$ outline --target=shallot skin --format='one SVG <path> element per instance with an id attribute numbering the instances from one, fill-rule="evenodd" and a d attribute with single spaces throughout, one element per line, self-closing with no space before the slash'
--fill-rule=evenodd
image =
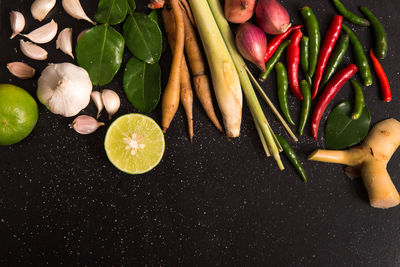
<path id="1" fill-rule="evenodd" d="M 255 10 L 257 24 L 265 33 L 275 35 L 283 33 L 291 26 L 290 17 L 286 9 L 276 0 L 258 0 Z"/>
<path id="2" fill-rule="evenodd" d="M 242 56 L 248 60 L 256 65 L 261 71 L 265 71 L 265 66 L 264 59 L 267 47 L 267 39 L 264 33 L 261 29 L 254 25 L 247 22 L 240 25 L 237 30 L 235 39 L 237 47 Z"/>
<path id="3" fill-rule="evenodd" d="M 255 0 L 225 0 L 224 9 L 225 16 L 227 20 L 233 23 L 243 23 L 249 20 L 252 16 L 254 12 L 254 9 L 256 2 Z"/>

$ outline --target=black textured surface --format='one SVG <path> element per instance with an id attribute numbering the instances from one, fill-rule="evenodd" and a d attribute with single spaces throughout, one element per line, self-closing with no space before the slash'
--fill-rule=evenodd
<path id="1" fill-rule="evenodd" d="M 342 166 L 306 161 L 307 155 L 315 149 L 323 146 L 323 141 L 313 142 L 308 126 L 306 134 L 295 147 L 304 163 L 309 179 L 308 184 L 303 184 L 285 158 L 286 171 L 280 172 L 271 158 L 265 158 L 247 107 L 244 107 L 241 137 L 235 140 L 229 140 L 217 132 L 195 100 L 195 137 L 192 145 L 187 139 L 184 113 L 180 108 L 166 136 L 166 152 L 160 165 L 148 174 L 132 176 L 121 173 L 110 164 L 102 147 L 106 126 L 89 136 L 80 136 L 67 127 L 72 119 L 53 115 L 39 104 L 39 121 L 33 133 L 21 143 L 7 147 L 0 147 L 0 265 L 97 265 L 208 266 L 216 265 L 231 266 L 289 266 L 308 265 L 331 266 L 344 265 L 367 266 L 386 266 L 399 265 L 400 209 L 380 210 L 371 208 L 361 180 L 350 181 L 344 174 Z M 19 49 L 19 36 L 13 40 L 8 39 L 11 33 L 8 18 L 8 11 L 20 10 L 27 19 L 26 33 L 40 25 L 32 19 L 29 10 L 31 1 L 13 0 L 0 0 L 0 82 L 19 85 L 35 96 L 36 81 L 47 62 L 72 61 L 69 57 L 55 50 L 55 41 L 43 46 L 49 51 L 49 59 L 45 62 L 36 62 L 23 56 Z M 400 95 L 398 91 L 399 75 L 399 1 L 362 0 L 345 5 L 357 12 L 357 4 L 367 5 L 384 22 L 389 38 L 389 54 L 382 63 L 388 74 L 393 90 L 393 100 L 390 104 L 381 101 L 375 75 L 373 85 L 365 90 L 367 104 L 371 110 L 373 123 L 389 117 L 399 118 Z M 281 2 L 289 9 L 293 23 L 301 23 L 298 8 L 309 4 L 317 15 L 323 33 L 335 11 L 330 1 L 305 1 L 286 0 Z M 12 76 L 6 69 L 6 62 L 21 60 L 38 68 L 35 79 L 22 81 Z M 73 26 L 75 36 L 91 24 L 66 16 L 59 1 L 50 16 L 59 23 L 60 29 Z M 108 87 L 117 91 L 122 98 L 122 107 L 116 116 L 135 111 L 123 94 L 121 72 Z M 396 186 L 400 185 L 399 151 L 389 163 L 388 168 Z M 373 44 L 369 29 L 353 26 L 367 50 Z M 335 104 L 352 97 L 351 85 L 347 83 L 334 100 Z M 275 79 L 273 74 L 263 86 L 276 104 Z M 98 1 L 81 1 L 88 14 L 92 18 Z M 286 136 L 283 130 L 266 107 L 267 116 L 276 132 Z M 167 77 L 170 57 L 168 52 L 162 59 L 164 85 Z M 95 115 L 95 108 L 92 102 L 82 113 Z M 137 0 L 138 11 L 147 12 L 144 1 Z M 299 106 L 295 98 L 290 97 L 291 107 L 298 112 Z M 160 122 L 159 107 L 151 116 Z M 351 50 L 344 61 L 351 62 Z M 101 119 L 109 125 L 104 112 Z"/>

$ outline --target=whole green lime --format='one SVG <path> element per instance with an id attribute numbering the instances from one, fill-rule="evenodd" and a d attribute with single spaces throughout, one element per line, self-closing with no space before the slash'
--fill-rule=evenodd
<path id="1" fill-rule="evenodd" d="M 0 145 L 11 145 L 19 142 L 28 136 L 34 128 L 38 119 L 38 109 L 37 104 L 33 97 L 28 92 L 21 88 L 10 84 L 0 84 Z"/>

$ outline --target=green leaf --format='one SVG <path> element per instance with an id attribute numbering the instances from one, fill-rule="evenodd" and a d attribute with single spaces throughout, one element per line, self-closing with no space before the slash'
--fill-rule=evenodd
<path id="1" fill-rule="evenodd" d="M 158 63 L 152 64 L 148 64 L 134 57 L 132 57 L 127 64 L 124 74 L 123 81 L 124 90 L 126 94 L 128 99 L 137 110 L 147 113 L 152 111 L 157 105 L 160 99 L 161 91 L 161 71 L 160 67 Z"/>
<path id="2" fill-rule="evenodd" d="M 133 13 L 135 11 L 136 7 L 136 5 L 135 0 L 127 0 L 128 6 L 128 11 L 129 13 Z"/>
<path id="3" fill-rule="evenodd" d="M 78 64 L 87 70 L 94 85 L 105 85 L 112 81 L 113 78 L 120 68 L 122 63 L 124 48 L 125 44 L 124 39 L 120 33 L 110 26 L 104 25 L 100 25 L 87 30 L 78 43 L 76 47 L 76 52 Z"/>
<path id="4" fill-rule="evenodd" d="M 153 9 L 148 15 L 148 17 L 152 19 L 159 24 L 160 22 L 158 13 L 156 9 Z"/>
<path id="5" fill-rule="evenodd" d="M 163 30 L 163 22 L 160 18 L 160 12 L 157 12 L 159 11 L 155 9 L 151 11 L 148 16 L 152 19 L 157 23 L 162 33 L 162 45 L 161 54 L 163 54 L 166 50 L 168 47 L 168 41 L 165 32 L 161 30 L 162 28 Z"/>
<path id="6" fill-rule="evenodd" d="M 157 23 L 146 15 L 141 13 L 132 13 L 128 18 L 124 24 L 123 29 L 124 35 L 126 42 L 128 48 L 134 56 L 150 64 L 155 63 L 159 61 L 161 55 L 162 41 L 162 36 L 161 31 Z"/>
<path id="7" fill-rule="evenodd" d="M 352 146 L 358 143 L 363 140 L 368 133 L 371 119 L 370 110 L 365 106 L 359 119 L 355 120 L 351 119 L 352 107 L 351 103 L 347 101 L 339 104 L 330 114 L 328 118 L 325 130 L 325 144 L 328 149 L 343 149 L 347 147 Z"/>
<path id="8" fill-rule="evenodd" d="M 99 4 L 98 5 L 98 9 L 95 15 L 95 20 L 100 23 L 114 25 L 118 24 L 125 20 L 128 9 L 128 4 L 127 0 L 100 0 Z"/>

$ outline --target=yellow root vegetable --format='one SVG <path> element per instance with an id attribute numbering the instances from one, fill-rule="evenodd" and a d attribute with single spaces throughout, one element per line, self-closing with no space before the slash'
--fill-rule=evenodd
<path id="1" fill-rule="evenodd" d="M 190 79 L 190 74 L 187 65 L 186 60 L 183 54 L 181 66 L 180 81 L 180 98 L 184 108 L 186 114 L 188 125 L 188 130 L 191 143 L 193 139 L 193 92 Z M 172 10 L 168 8 L 164 8 L 162 12 L 165 30 L 167 35 L 169 44 L 171 49 L 171 52 L 174 53 L 174 51 L 176 40 L 176 28 L 174 16 Z M 182 12 L 186 12 L 183 9 Z"/>
<path id="2" fill-rule="evenodd" d="M 173 12 L 175 18 L 176 32 L 175 31 L 176 39 L 176 43 L 174 49 L 173 57 L 172 61 L 170 74 L 167 85 L 162 98 L 162 124 L 163 132 L 165 133 L 167 129 L 168 129 L 173 118 L 174 117 L 179 105 L 180 95 L 180 85 L 181 65 L 183 57 L 184 43 L 184 30 L 183 17 L 182 10 L 179 3 L 179 0 L 170 0 L 169 2 Z"/>
<path id="3" fill-rule="evenodd" d="M 191 22 L 190 17 L 187 12 L 183 12 L 183 16 L 185 35 L 185 49 L 188 61 L 193 75 L 194 87 L 198 98 L 206 113 L 209 118 L 219 131 L 223 132 L 223 129 L 215 113 L 212 100 L 212 97 L 209 80 L 205 72 L 205 63 L 202 55 L 200 46 L 197 39 L 195 31 Z"/>
<path id="4" fill-rule="evenodd" d="M 389 160 L 400 144 L 400 122 L 394 119 L 387 119 L 375 125 L 361 145 L 350 149 L 346 151 L 336 150 L 317 150 L 309 156 L 309 160 L 343 164 L 349 166 L 346 171 L 353 174 L 361 175 L 364 185 L 367 189 L 371 206 L 377 208 L 388 208 L 396 206 L 400 203 L 400 197 L 387 171 L 386 167 Z"/>

